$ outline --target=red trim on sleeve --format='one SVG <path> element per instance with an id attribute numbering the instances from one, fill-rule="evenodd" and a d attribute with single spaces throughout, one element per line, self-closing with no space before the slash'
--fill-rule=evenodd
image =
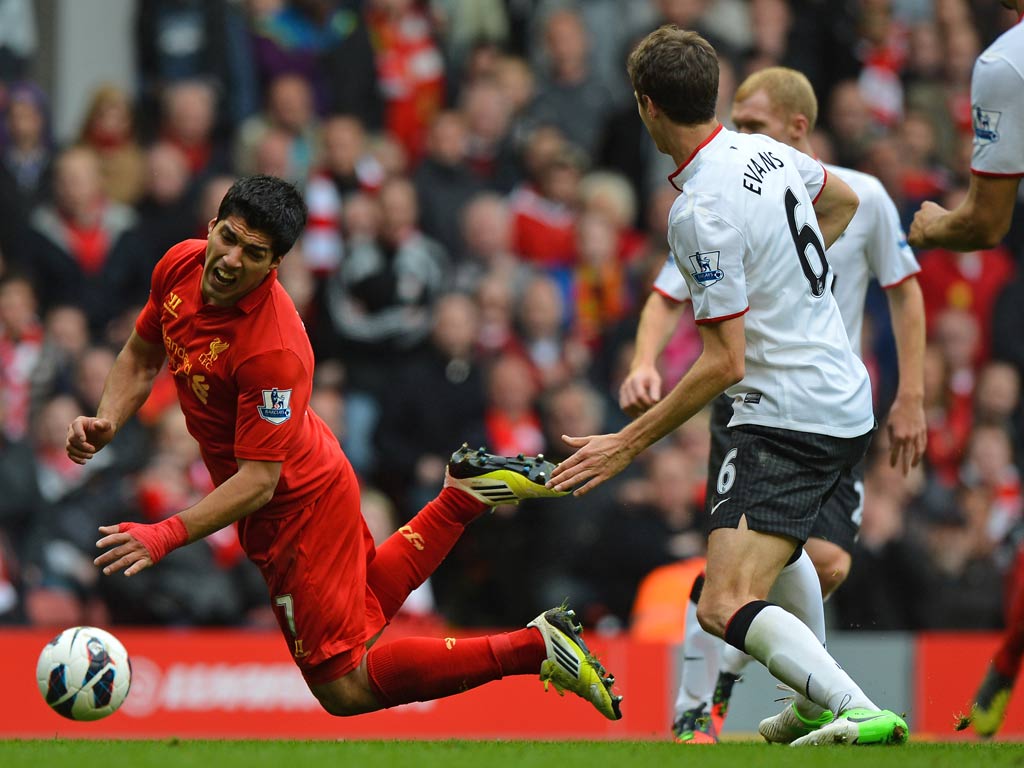
<path id="1" fill-rule="evenodd" d="M 688 158 L 684 162 L 680 164 L 674 172 L 667 177 L 674 188 L 681 192 L 681 188 L 675 184 L 675 179 L 687 166 L 707 144 L 708 144 L 723 130 L 723 126 L 720 122 L 717 127 L 696 147 Z"/>
<path id="2" fill-rule="evenodd" d="M 662 296 L 668 300 L 676 304 L 682 304 L 691 299 L 679 299 L 671 295 L 665 291 L 661 289 L 656 286 L 652 286 L 652 291 Z"/>
<path id="3" fill-rule="evenodd" d="M 725 321 L 739 317 L 747 313 L 750 309 L 748 304 L 748 307 L 741 311 L 733 314 L 711 318 L 699 319 L 695 321 L 698 325 L 701 325 Z"/>
<path id="4" fill-rule="evenodd" d="M 828 174 L 827 170 L 822 164 L 822 168 L 824 175 L 823 181 L 818 193 L 812 201 L 812 206 L 816 204 L 822 193 L 828 181 Z"/>
<path id="5" fill-rule="evenodd" d="M 907 275 L 901 279 L 895 282 L 880 286 L 884 290 L 888 290 L 897 287 L 901 285 L 912 278 L 914 278 L 921 273 L 921 269 Z"/>
<path id="6" fill-rule="evenodd" d="M 987 178 L 1020 178 L 1024 177 L 1024 172 L 1008 173 L 997 173 L 978 170 L 971 168 L 971 173 L 977 176 Z"/>

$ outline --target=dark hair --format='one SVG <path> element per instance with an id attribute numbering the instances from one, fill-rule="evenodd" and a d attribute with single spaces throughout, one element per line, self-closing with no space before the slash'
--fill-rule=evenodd
<path id="1" fill-rule="evenodd" d="M 307 218 L 307 207 L 300 192 L 290 183 L 276 177 L 265 175 L 256 175 L 239 179 L 230 188 L 220 203 L 217 215 L 217 222 L 234 215 L 242 218 L 248 226 L 268 236 L 274 256 L 281 257 L 290 251 L 305 226 Z"/>
<path id="2" fill-rule="evenodd" d="M 638 99 L 646 94 L 675 124 L 694 125 L 710 121 L 715 117 L 719 78 L 718 58 L 712 45 L 697 33 L 681 29 L 673 25 L 664 25 L 646 36 L 634 49 L 628 59 L 627 68 L 632 85 Z"/>

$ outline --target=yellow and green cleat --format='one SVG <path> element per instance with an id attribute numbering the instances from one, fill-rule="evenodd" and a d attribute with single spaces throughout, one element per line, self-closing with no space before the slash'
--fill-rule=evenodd
<path id="1" fill-rule="evenodd" d="M 526 626 L 536 628 L 543 636 L 547 652 L 547 659 L 541 664 L 540 677 L 547 691 L 549 684 L 553 684 L 560 695 L 569 690 L 589 702 L 603 715 L 610 720 L 619 720 L 622 716 L 620 705 L 623 696 L 613 694 L 614 679 L 589 650 L 581 637 L 582 627 L 577 620 L 574 612 L 563 605 L 546 611 Z"/>
<path id="2" fill-rule="evenodd" d="M 444 486 L 458 489 L 471 495 L 488 506 L 503 504 L 515 504 L 524 499 L 562 497 L 568 493 L 549 489 L 545 485 L 556 465 L 544 459 L 543 455 L 506 457 L 489 454 L 483 447 L 473 450 L 465 443 L 452 456 L 446 468 Z"/>
<path id="3" fill-rule="evenodd" d="M 984 738 L 990 738 L 997 733 L 1005 718 L 1007 709 L 1014 685 L 1014 679 L 999 673 L 994 667 L 990 666 L 976 696 L 976 700 L 972 705 L 969 721 L 973 726 L 976 733 Z"/>

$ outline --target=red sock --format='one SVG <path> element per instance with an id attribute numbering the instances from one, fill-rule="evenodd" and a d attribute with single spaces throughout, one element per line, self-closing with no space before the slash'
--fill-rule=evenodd
<path id="1" fill-rule="evenodd" d="M 465 526 L 477 518 L 488 507 L 468 494 L 453 488 L 444 488 L 439 496 L 425 506 L 408 524 L 402 527 L 377 548 L 375 558 L 367 565 L 367 583 L 377 597 L 386 620 L 390 621 L 412 591 L 421 585 L 443 561 L 462 534 Z"/>
<path id="2" fill-rule="evenodd" d="M 1002 641 L 993 661 L 996 671 L 1009 678 L 1015 678 L 1020 668 L 1024 649 L 1024 550 L 1020 550 L 1017 555 L 1008 585 L 1006 608 L 1006 629 Z"/>
<path id="3" fill-rule="evenodd" d="M 407 638 L 371 648 L 367 655 L 367 667 L 370 684 L 380 704 L 386 708 L 417 701 L 428 701 L 463 692 L 507 675 L 539 673 L 541 663 L 546 657 L 545 645 L 541 634 L 531 627 L 507 634 L 472 638 Z"/>

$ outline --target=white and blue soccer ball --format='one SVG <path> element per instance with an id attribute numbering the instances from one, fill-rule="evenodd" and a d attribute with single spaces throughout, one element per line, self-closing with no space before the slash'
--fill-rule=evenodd
<path id="1" fill-rule="evenodd" d="M 117 710 L 128 695 L 131 679 L 130 661 L 124 645 L 109 632 L 93 627 L 79 626 L 64 630 L 43 648 L 37 664 L 37 680 L 39 689 L 47 704 L 58 714 L 75 721 L 92 721 L 106 717 Z"/>

